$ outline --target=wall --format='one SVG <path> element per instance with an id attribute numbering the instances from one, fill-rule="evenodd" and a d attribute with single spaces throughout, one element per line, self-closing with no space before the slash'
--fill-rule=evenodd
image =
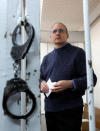
<path id="1" fill-rule="evenodd" d="M 92 50 L 92 55 L 93 63 L 93 67 L 98 79 L 97 84 L 95 87 L 94 92 L 94 101 L 95 99 L 94 103 L 95 101 L 95 106 L 99 108 L 100 108 L 100 18 L 98 19 L 97 19 L 95 23 L 91 26 L 91 36 Z"/>

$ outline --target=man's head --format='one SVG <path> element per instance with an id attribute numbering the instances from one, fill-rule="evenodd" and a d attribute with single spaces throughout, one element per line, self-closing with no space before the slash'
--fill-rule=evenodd
<path id="1" fill-rule="evenodd" d="M 69 36 L 68 31 L 65 25 L 64 24 L 59 22 L 59 23 L 54 24 L 52 28 L 52 32 L 50 36 L 50 37 L 52 41 L 56 46 L 57 47 L 59 48 L 60 47 L 65 44 Z"/>

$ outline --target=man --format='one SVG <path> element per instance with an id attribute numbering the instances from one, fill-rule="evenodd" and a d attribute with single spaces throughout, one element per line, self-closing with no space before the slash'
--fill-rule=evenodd
<path id="1" fill-rule="evenodd" d="M 57 23 L 53 25 L 51 36 L 50 34 L 51 39 L 55 45 L 55 49 L 52 52 L 45 56 L 41 65 L 41 82 L 40 87 L 42 92 L 46 93 L 50 90 L 47 84 L 48 79 L 49 79 L 53 82 L 57 82 L 54 85 L 55 88 L 51 89 L 51 94 L 47 98 L 45 95 L 45 114 L 47 127 L 47 131 L 81 131 L 82 116 L 83 110 L 83 105 L 82 94 L 83 96 L 87 87 L 86 74 L 86 67 L 85 54 L 84 50 L 78 47 L 73 46 L 69 43 L 67 43 L 67 40 L 69 36 L 66 26 L 62 23 Z M 94 73 L 94 86 L 96 83 L 96 77 Z"/>

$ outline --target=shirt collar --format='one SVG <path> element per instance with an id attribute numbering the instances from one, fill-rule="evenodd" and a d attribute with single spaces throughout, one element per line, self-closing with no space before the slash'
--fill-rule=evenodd
<path id="1" fill-rule="evenodd" d="M 67 42 L 59 48 L 54 47 L 56 48 L 53 49 L 60 49 L 67 45 L 68 43 Z"/>

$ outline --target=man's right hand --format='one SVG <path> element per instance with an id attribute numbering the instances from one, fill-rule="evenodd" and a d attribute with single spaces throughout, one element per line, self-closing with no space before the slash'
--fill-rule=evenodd
<path id="1" fill-rule="evenodd" d="M 47 85 L 46 81 L 42 81 L 40 85 L 40 88 L 43 93 L 48 93 L 49 89 L 48 85 Z"/>

